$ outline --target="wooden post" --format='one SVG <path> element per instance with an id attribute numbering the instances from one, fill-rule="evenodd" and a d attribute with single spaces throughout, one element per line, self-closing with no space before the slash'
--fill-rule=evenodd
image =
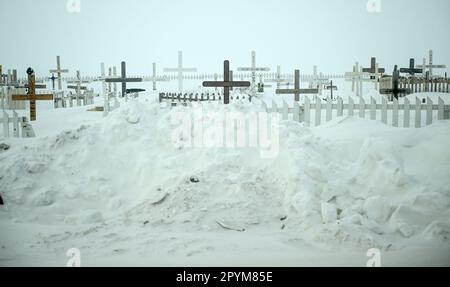
<path id="1" fill-rule="evenodd" d="M 35 79 L 35 75 L 33 69 L 29 68 L 28 68 L 27 72 L 28 76 L 28 91 L 27 95 L 23 94 L 12 95 L 12 100 L 17 101 L 29 101 L 30 103 L 30 120 L 35 122 L 36 118 L 36 100 L 53 100 L 53 94 L 41 94 L 37 95 L 36 92 Z"/>

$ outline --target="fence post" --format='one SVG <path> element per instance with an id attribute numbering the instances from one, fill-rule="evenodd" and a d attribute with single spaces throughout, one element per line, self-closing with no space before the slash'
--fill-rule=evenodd
<path id="1" fill-rule="evenodd" d="M 337 116 L 339 117 L 343 116 L 343 99 L 339 97 L 337 100 Z"/>
<path id="2" fill-rule="evenodd" d="M 278 112 L 278 107 L 275 101 L 273 99 L 272 102 L 272 107 L 271 111 L 272 113 L 274 112 L 278 113 L 279 111 Z"/>
<path id="3" fill-rule="evenodd" d="M 311 108 L 310 99 L 307 95 L 305 98 L 304 109 L 304 118 L 305 126 L 309 127 L 310 125 L 310 112 Z"/>
<path id="4" fill-rule="evenodd" d="M 288 120 L 289 108 L 287 102 L 283 100 L 283 105 L 282 116 L 282 120 Z"/>
<path id="5" fill-rule="evenodd" d="M 18 138 L 19 136 L 19 120 L 18 113 L 15 111 L 13 111 L 13 137 L 14 137 Z"/>
<path id="6" fill-rule="evenodd" d="M 384 96 L 382 96 L 382 108 L 381 119 L 382 123 L 387 124 L 387 98 Z"/>
<path id="7" fill-rule="evenodd" d="M 332 117 L 332 102 L 330 98 L 331 97 L 327 97 L 327 101 L 326 116 L 326 122 L 331 121 Z"/>
<path id="8" fill-rule="evenodd" d="M 408 98 L 404 98 L 404 125 L 402 125 L 406 128 L 409 128 L 410 126 L 410 102 Z"/>
<path id="9" fill-rule="evenodd" d="M 9 136 L 9 116 L 7 112 L 3 111 L 3 131 L 4 137 L 8 138 Z"/>
<path id="10" fill-rule="evenodd" d="M 361 118 L 365 118 L 365 102 L 363 98 L 361 97 L 360 96 L 359 109 L 359 117 Z"/>
<path id="11" fill-rule="evenodd" d="M 315 102 L 315 126 L 319 126 L 321 123 L 321 99 L 317 96 L 316 95 Z"/>
<path id="12" fill-rule="evenodd" d="M 415 111 L 415 128 L 420 128 L 421 126 L 421 100 L 417 97 L 416 96 Z"/>
<path id="13" fill-rule="evenodd" d="M 432 118 L 433 104 L 432 100 L 428 97 L 427 98 L 427 102 L 426 119 L 426 125 L 431 125 L 432 123 Z"/>
<path id="14" fill-rule="evenodd" d="M 301 121 L 300 110 L 300 106 L 298 102 L 294 102 L 293 111 L 293 120 L 297 122 L 300 122 Z"/>
<path id="15" fill-rule="evenodd" d="M 348 115 L 350 116 L 354 116 L 354 101 L 352 97 L 349 97 L 348 111 Z"/>
<path id="16" fill-rule="evenodd" d="M 370 119 L 372 120 L 376 120 L 376 101 L 372 96 L 371 99 L 371 106 Z"/>
<path id="17" fill-rule="evenodd" d="M 398 123 L 399 109 L 399 103 L 397 98 L 394 98 L 393 101 L 393 111 L 392 116 L 393 114 L 393 119 L 392 123 L 394 127 L 398 127 Z"/>
<path id="18" fill-rule="evenodd" d="M 441 97 L 439 97 L 438 102 L 438 120 L 443 120 L 444 118 L 444 102 Z"/>

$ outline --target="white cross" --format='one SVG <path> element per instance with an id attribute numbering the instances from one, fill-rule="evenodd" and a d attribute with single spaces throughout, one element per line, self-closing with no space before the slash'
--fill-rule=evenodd
<path id="1" fill-rule="evenodd" d="M 238 70 L 239 71 L 251 72 L 252 84 L 255 85 L 256 83 L 256 72 L 259 71 L 270 71 L 270 68 L 266 67 L 256 67 L 256 53 L 257 52 L 253 51 L 251 53 L 252 58 L 251 61 L 251 67 L 239 67 Z"/>
<path id="2" fill-rule="evenodd" d="M 363 96 L 362 95 L 362 83 L 365 82 L 372 82 L 372 81 L 369 76 L 369 73 L 365 72 L 362 72 L 358 62 L 357 61 L 353 68 L 353 72 L 349 72 L 345 73 L 345 80 L 348 81 L 352 81 L 352 92 L 354 92 L 355 90 L 355 86 L 356 84 L 356 95 L 359 97 Z"/>
<path id="3" fill-rule="evenodd" d="M 275 79 L 267 79 L 266 82 L 276 82 L 277 84 L 277 89 L 280 89 L 282 83 L 287 83 L 291 81 L 292 81 L 292 77 L 291 79 L 282 78 L 281 71 L 281 67 L 279 64 L 277 67 L 277 71 Z"/>
<path id="4" fill-rule="evenodd" d="M 70 71 L 67 69 L 61 69 L 60 60 L 60 56 L 57 56 L 57 69 L 51 70 L 50 69 L 50 73 L 57 73 L 58 85 L 58 90 L 62 90 L 62 79 L 61 74 L 63 73 L 67 73 Z"/>
<path id="5" fill-rule="evenodd" d="M 197 69 L 195 68 L 184 68 L 183 66 L 183 62 L 182 51 L 178 51 L 178 68 L 164 68 L 164 72 L 174 72 L 178 73 L 178 84 L 179 92 L 182 93 L 183 91 L 183 73 L 186 72 L 197 72 Z"/>
<path id="6" fill-rule="evenodd" d="M 433 75 L 433 69 L 445 69 L 446 67 L 446 65 L 434 65 L 433 62 L 433 50 L 429 50 L 429 63 L 427 66 L 426 61 L 425 57 L 423 60 L 423 65 L 418 65 L 415 67 L 420 68 L 423 70 L 423 75 L 425 75 L 425 71 L 427 67 L 428 68 L 430 77 L 434 76 Z"/>

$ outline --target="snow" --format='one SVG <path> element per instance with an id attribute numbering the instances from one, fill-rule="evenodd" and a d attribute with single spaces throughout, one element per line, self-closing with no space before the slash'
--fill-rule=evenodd
<path id="1" fill-rule="evenodd" d="M 258 148 L 226 148 L 186 147 L 180 144 L 187 139 L 173 136 L 174 124 L 171 119 L 180 112 L 193 116 L 196 110 L 186 107 L 162 108 L 152 94 L 121 103 L 121 107 L 102 118 L 101 113 L 87 112 L 87 107 L 67 109 L 38 109 L 38 121 L 33 124 L 38 137 L 34 139 L 0 139 L 11 147 L 0 152 L 0 192 L 8 206 L 0 208 L 0 265 L 46 265 L 65 266 L 67 249 L 74 247 L 80 249 L 83 265 L 286 265 L 293 266 L 316 265 L 342 265 L 365 266 L 368 248 L 381 248 L 383 265 L 450 265 L 450 192 L 449 188 L 450 152 L 448 145 L 450 138 L 450 121 L 440 121 L 421 129 L 394 128 L 375 121 L 353 117 L 340 117 L 314 129 L 290 120 L 280 122 L 279 154 L 272 158 L 262 158 Z M 254 103 L 237 102 L 227 106 L 212 102 L 203 106 L 204 112 L 256 112 L 261 109 Z M 213 134 L 214 125 L 204 125 L 204 134 Z"/>

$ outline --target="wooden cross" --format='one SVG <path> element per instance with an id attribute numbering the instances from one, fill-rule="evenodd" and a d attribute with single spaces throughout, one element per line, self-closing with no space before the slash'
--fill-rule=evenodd
<path id="1" fill-rule="evenodd" d="M 177 75 L 178 80 L 178 84 L 179 92 L 182 93 L 183 93 L 183 73 L 188 72 L 197 72 L 197 69 L 195 68 L 184 68 L 183 66 L 183 62 L 182 51 L 178 51 L 178 67 L 176 68 L 164 68 L 164 72 L 174 72 L 178 73 L 178 77 Z"/>
<path id="2" fill-rule="evenodd" d="M 300 99 L 300 94 L 318 94 L 319 90 L 317 88 L 313 89 L 300 89 L 300 72 L 299 70 L 295 70 L 294 83 L 294 89 L 276 89 L 276 94 L 294 94 L 295 96 L 295 101 L 299 101 Z"/>
<path id="3" fill-rule="evenodd" d="M 121 63 L 121 77 L 119 78 L 107 78 L 106 77 L 105 82 L 110 83 L 108 82 L 115 83 L 121 83 L 122 85 L 122 96 L 123 98 L 126 94 L 127 89 L 126 86 L 128 82 L 141 82 L 144 80 L 141 78 L 127 78 L 126 75 L 126 64 L 123 60 Z"/>
<path id="4" fill-rule="evenodd" d="M 67 73 L 70 71 L 67 69 L 61 69 L 60 60 L 60 56 L 57 56 L 57 68 L 49 71 L 51 72 L 49 73 L 55 73 L 57 74 L 58 84 L 58 90 L 62 90 L 62 78 L 61 74 L 63 73 Z"/>
<path id="5" fill-rule="evenodd" d="M 70 85 L 66 87 L 69 89 L 75 89 L 78 96 L 81 92 L 81 90 L 87 90 L 87 88 L 86 86 L 82 86 L 80 85 L 84 83 L 88 83 L 91 81 L 82 80 L 81 78 L 80 71 L 77 71 L 76 76 L 76 80 L 72 81 L 68 81 L 68 83 L 72 83 L 77 85 Z"/>
<path id="6" fill-rule="evenodd" d="M 335 89 L 336 91 L 338 87 L 333 85 L 333 81 L 330 81 L 330 85 L 329 85 L 325 87 L 328 91 L 329 89 L 331 93 L 331 99 L 333 99 L 333 92 Z"/>
<path id="7" fill-rule="evenodd" d="M 429 50 L 429 63 L 427 66 L 426 61 L 425 57 L 423 60 L 423 65 L 419 65 L 415 67 L 420 68 L 424 71 L 422 72 L 425 73 L 425 69 L 428 68 L 430 73 L 429 73 L 431 78 L 433 75 L 433 69 L 445 69 L 446 67 L 446 65 L 434 65 L 433 62 L 433 51 L 431 50 Z"/>
<path id="8" fill-rule="evenodd" d="M 411 58 L 409 68 L 402 68 L 400 69 L 400 73 L 407 73 L 411 75 L 411 77 L 414 77 L 416 73 L 422 74 L 423 73 L 423 69 L 421 69 L 415 68 L 415 59 Z"/>
<path id="9" fill-rule="evenodd" d="M 397 100 L 400 95 L 407 95 L 411 93 L 409 89 L 403 89 L 399 88 L 400 78 L 400 72 L 397 65 L 395 65 L 392 77 L 392 88 L 388 89 L 382 89 L 380 90 L 380 94 L 387 94 L 392 95 L 395 99 L 396 97 Z"/>
<path id="10" fill-rule="evenodd" d="M 277 86 L 277 89 L 280 89 L 282 83 L 287 83 L 292 80 L 290 79 L 282 78 L 281 72 L 281 68 L 278 64 L 277 69 L 277 71 L 275 79 L 269 79 L 265 81 L 268 82 L 276 82 Z"/>
<path id="11" fill-rule="evenodd" d="M 247 81 L 230 81 L 230 64 L 228 60 L 224 60 L 224 71 L 223 75 L 224 79 L 223 81 L 204 81 L 203 83 L 203 87 L 223 87 L 224 89 L 224 104 L 229 104 L 229 96 L 230 88 L 235 87 L 249 87 L 251 83 Z"/>
<path id="12" fill-rule="evenodd" d="M 155 91 L 157 90 L 156 83 L 156 82 L 161 81 L 168 81 L 168 80 L 165 76 L 163 77 L 158 77 L 156 73 L 156 63 L 152 63 L 153 73 L 151 78 L 149 79 L 152 81 L 153 85 L 153 90 Z"/>
<path id="13" fill-rule="evenodd" d="M 256 72 L 259 71 L 270 71 L 270 68 L 266 67 L 256 67 L 256 53 L 257 52 L 253 51 L 251 53 L 251 67 L 240 67 L 239 66 L 238 71 L 251 72 L 251 76 L 252 82 L 251 82 L 254 86 L 256 83 Z"/>
<path id="14" fill-rule="evenodd" d="M 313 74 L 311 78 L 307 80 L 310 84 L 310 87 L 317 86 L 315 87 L 319 87 L 319 91 L 321 89 L 322 85 L 328 84 L 329 82 L 329 78 L 324 76 L 323 73 L 320 73 L 319 75 L 318 71 L 317 66 L 313 66 Z"/>
<path id="15" fill-rule="evenodd" d="M 377 86 L 379 78 L 381 78 L 382 74 L 385 73 L 385 68 L 379 68 L 379 65 L 376 60 L 376 57 L 372 57 L 371 60 L 371 64 L 370 68 L 363 68 L 362 71 L 363 72 L 369 73 L 372 80 L 374 80 L 375 84 L 375 89 L 377 89 L 378 85 Z"/>
<path id="16" fill-rule="evenodd" d="M 30 101 L 30 121 L 35 121 L 36 119 L 36 100 L 53 100 L 53 94 L 36 94 L 35 76 L 34 72 L 32 68 L 28 68 L 27 70 L 28 78 L 28 90 L 27 94 L 12 95 L 12 100 L 15 101 L 26 101 L 26 100 Z"/>
<path id="17" fill-rule="evenodd" d="M 362 96 L 362 83 L 365 82 L 371 82 L 373 81 L 369 78 L 369 74 L 365 72 L 362 72 L 358 62 L 356 62 L 353 68 L 353 72 L 346 72 L 345 75 L 345 80 L 348 81 L 352 81 L 352 92 L 354 92 L 355 91 L 355 87 L 356 85 L 356 94 L 358 97 Z"/>

